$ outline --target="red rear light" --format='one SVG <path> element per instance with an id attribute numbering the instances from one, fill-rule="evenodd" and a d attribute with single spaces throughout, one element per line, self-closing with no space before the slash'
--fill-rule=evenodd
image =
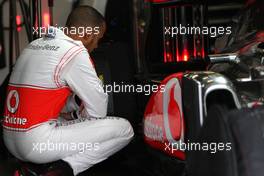
<path id="1" fill-rule="evenodd" d="M 188 61 L 188 56 L 186 55 L 184 55 L 184 61 Z"/>
<path id="2" fill-rule="evenodd" d="M 22 29 L 21 24 L 22 24 L 21 20 L 21 16 L 17 15 L 16 18 L 17 31 L 20 32 Z"/>
<path id="3" fill-rule="evenodd" d="M 163 59 L 164 63 L 167 63 L 167 55 L 165 50 L 164 53 L 164 57 L 163 55 L 164 58 Z"/>
<path id="4" fill-rule="evenodd" d="M 187 50 L 185 49 L 183 52 L 183 61 L 188 61 L 189 59 L 189 55 Z"/>
<path id="5" fill-rule="evenodd" d="M 172 62 L 172 57 L 171 53 L 167 53 L 167 60 L 170 62 Z"/>
<path id="6" fill-rule="evenodd" d="M 168 54 L 165 50 L 164 55 L 164 63 L 171 62 L 173 61 L 172 54 L 168 52 Z"/>
<path id="7" fill-rule="evenodd" d="M 49 13 L 44 13 L 43 18 L 43 27 L 47 28 L 50 24 L 50 17 Z"/>

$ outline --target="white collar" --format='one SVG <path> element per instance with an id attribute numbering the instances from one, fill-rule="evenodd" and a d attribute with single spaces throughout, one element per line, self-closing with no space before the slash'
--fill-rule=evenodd
<path id="1" fill-rule="evenodd" d="M 52 26 L 48 26 L 46 34 L 44 36 L 45 38 L 58 39 L 67 40 L 71 42 L 73 42 L 79 45 L 83 45 L 83 43 L 79 40 L 74 40 L 66 35 L 62 30 L 56 27 Z"/>

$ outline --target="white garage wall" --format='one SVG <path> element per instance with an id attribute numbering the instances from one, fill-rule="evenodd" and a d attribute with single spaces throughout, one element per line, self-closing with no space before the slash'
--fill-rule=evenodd
<path id="1" fill-rule="evenodd" d="M 105 15 L 105 11 L 106 5 L 108 0 L 81 0 L 80 3 L 82 5 L 88 5 L 93 7 L 99 11 L 103 16 Z"/>

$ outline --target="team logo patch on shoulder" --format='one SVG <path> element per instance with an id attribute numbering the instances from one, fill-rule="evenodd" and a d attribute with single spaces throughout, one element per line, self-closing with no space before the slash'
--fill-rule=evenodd
<path id="1" fill-rule="evenodd" d="M 27 49 L 38 50 L 47 50 L 54 51 L 58 51 L 58 50 L 60 47 L 56 45 L 51 45 L 47 44 L 43 45 L 33 44 L 29 44 L 27 47 Z"/>

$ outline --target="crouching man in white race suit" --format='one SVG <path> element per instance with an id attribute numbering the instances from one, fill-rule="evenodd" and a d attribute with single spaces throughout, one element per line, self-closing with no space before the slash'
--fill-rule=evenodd
<path id="1" fill-rule="evenodd" d="M 88 52 L 92 52 L 97 46 L 98 41 L 103 37 L 106 27 L 103 17 L 94 9 L 87 6 L 85 6 L 74 9 L 68 18 L 66 25 L 68 28 L 89 27 L 90 30 L 83 36 L 79 34 L 68 34 L 54 27 L 49 29 L 47 34 L 41 38 L 34 41 L 27 46 L 20 56 L 13 70 L 8 88 L 8 94 L 4 116 L 4 140 L 7 147 L 12 154 L 21 160 L 39 164 L 53 162 L 59 160 L 66 163 L 75 176 L 112 155 L 128 144 L 134 135 L 133 130 L 130 124 L 127 120 L 120 118 L 106 116 L 108 97 L 106 93 L 104 93 L 101 82 L 98 78 Z M 75 94 L 82 100 L 81 107 L 78 107 L 70 95 Z M 63 107 L 68 112 L 61 114 Z M 61 122 L 61 117 L 65 118 Z"/>

